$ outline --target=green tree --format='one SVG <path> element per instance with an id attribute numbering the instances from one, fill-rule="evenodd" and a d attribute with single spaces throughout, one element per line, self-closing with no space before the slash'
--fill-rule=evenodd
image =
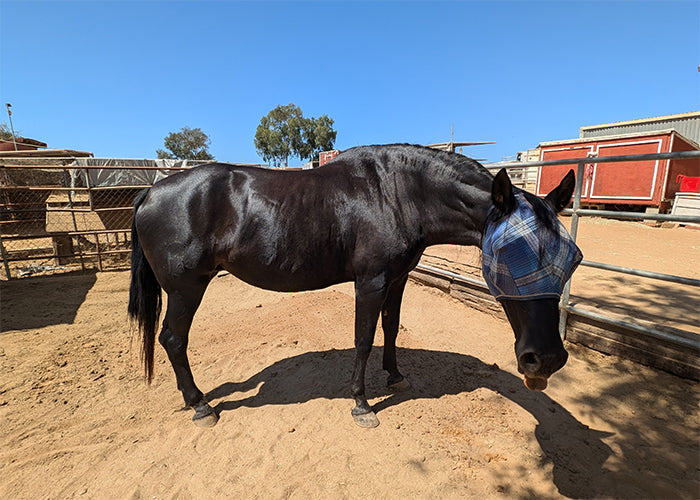
<path id="1" fill-rule="evenodd" d="M 2 122 L 0 122 L 0 139 L 3 140 L 7 141 L 11 141 L 13 140 L 13 136 L 11 130 L 11 129 L 6 123 Z"/>
<path id="2" fill-rule="evenodd" d="M 214 158 L 208 151 L 211 142 L 208 136 L 199 128 L 190 129 L 189 127 L 183 127 L 180 131 L 168 134 L 164 140 L 164 145 L 167 150 L 157 149 L 157 158 L 164 159 L 172 158 L 184 160 L 213 160 Z"/>
<path id="3" fill-rule="evenodd" d="M 311 118 L 306 121 L 303 133 L 306 140 L 306 150 L 300 152 L 300 157 L 305 158 L 310 158 L 317 161 L 321 151 L 327 151 L 333 149 L 337 133 L 333 128 L 334 120 L 324 114 L 317 118 Z"/>
<path id="4" fill-rule="evenodd" d="M 291 102 L 287 106 L 280 105 L 270 111 L 267 115 L 262 117 L 255 134 L 254 143 L 257 151 L 264 160 L 270 162 L 275 166 L 288 165 L 289 156 L 296 156 L 302 159 L 313 159 L 318 157 L 319 152 L 332 149 L 337 133 L 333 128 L 334 120 L 326 115 L 316 118 L 305 118 L 300 108 Z"/>

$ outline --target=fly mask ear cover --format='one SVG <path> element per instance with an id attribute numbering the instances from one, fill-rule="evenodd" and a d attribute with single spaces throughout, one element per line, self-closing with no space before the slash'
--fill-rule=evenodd
<path id="1" fill-rule="evenodd" d="M 526 300 L 537 298 L 559 298 L 565 285 L 582 259 L 582 253 L 562 224 L 556 219 L 556 229 L 559 234 L 546 238 L 542 238 L 544 229 L 538 229 L 543 225 L 538 220 L 531 205 L 522 193 L 516 192 L 517 205 L 514 211 L 504 219 L 498 222 L 489 224 L 485 231 L 482 249 L 482 272 L 492 294 L 497 300 L 504 299 Z"/>

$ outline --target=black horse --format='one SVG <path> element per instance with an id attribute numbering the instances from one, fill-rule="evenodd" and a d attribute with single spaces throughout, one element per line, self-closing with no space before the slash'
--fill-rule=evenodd
<path id="1" fill-rule="evenodd" d="M 270 290 L 290 292 L 317 289 L 348 281 L 355 281 L 355 360 L 351 391 L 356 404 L 351 413 L 359 425 L 372 428 L 379 423 L 365 396 L 365 370 L 380 313 L 384 335 L 383 367 L 388 373 L 387 385 L 398 390 L 409 386 L 396 365 L 396 343 L 401 302 L 408 276 L 428 246 L 438 244 L 481 245 L 488 227 L 496 227 L 525 202 L 524 193 L 512 185 L 504 169 L 495 178 L 480 164 L 463 156 L 411 145 L 361 146 L 348 150 L 324 166 L 306 171 L 280 171 L 212 163 L 161 180 L 135 199 L 132 232 L 131 284 L 128 311 L 141 330 L 146 379 L 152 380 L 156 328 L 161 308 L 161 289 L 168 293 L 167 308 L 159 340 L 167 352 L 186 405 L 195 409 L 194 422 L 200 425 L 214 425 L 218 418 L 194 382 L 187 355 L 189 328 L 209 282 L 222 269 L 251 284 Z M 515 333 L 518 366 L 529 388 L 544 389 L 548 377 L 563 366 L 568 358 L 558 331 L 558 294 L 548 296 L 500 298 Z M 544 242 L 558 240 L 556 214 L 570 201 L 574 185 L 573 171 L 543 200 L 527 194 L 527 204 L 538 222 L 537 238 Z"/>

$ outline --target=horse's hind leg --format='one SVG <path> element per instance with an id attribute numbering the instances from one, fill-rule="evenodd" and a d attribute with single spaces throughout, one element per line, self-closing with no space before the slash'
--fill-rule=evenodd
<path id="1" fill-rule="evenodd" d="M 396 354 L 396 340 L 398 333 L 400 321 L 400 310 L 402 299 L 408 276 L 406 276 L 392 284 L 388 291 L 386 299 L 382 308 L 382 327 L 384 334 L 383 365 L 383 369 L 388 372 L 387 384 L 390 389 L 394 391 L 398 391 L 406 389 L 410 387 L 409 383 L 399 371 L 397 367 Z"/>
<path id="2" fill-rule="evenodd" d="M 355 345 L 356 358 L 352 377 L 351 392 L 356 404 L 352 411 L 352 415 L 356 423 L 363 427 L 375 427 L 379 425 L 379 421 L 369 405 L 365 395 L 365 372 L 367 363 L 372 347 L 379 314 L 386 295 L 386 289 L 382 283 L 362 282 L 356 281 L 355 288 L 356 292 Z"/>
<path id="3" fill-rule="evenodd" d="M 213 426 L 218 420 L 218 416 L 203 398 L 203 394 L 195 384 L 187 356 L 188 336 L 194 315 L 200 303 L 209 280 L 202 279 L 186 287 L 182 287 L 168 293 L 168 299 L 167 308 L 162 330 L 159 336 L 159 341 L 166 351 L 176 376 L 177 386 L 182 393 L 186 407 L 191 407 L 196 411 L 192 421 L 201 426 Z"/>

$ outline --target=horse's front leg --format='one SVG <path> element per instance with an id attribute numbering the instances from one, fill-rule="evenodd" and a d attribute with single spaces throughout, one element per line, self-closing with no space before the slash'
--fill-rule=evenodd
<path id="1" fill-rule="evenodd" d="M 382 283 L 378 284 L 377 280 L 367 282 L 356 282 L 355 288 L 356 300 L 355 323 L 355 344 L 356 356 L 352 380 L 351 392 L 356 404 L 351 413 L 356 423 L 362 427 L 372 428 L 379 425 L 379 421 L 369 405 L 365 395 L 365 372 L 367 363 L 372 347 L 379 314 L 386 296 L 386 286 Z"/>
<path id="2" fill-rule="evenodd" d="M 388 388 L 395 392 L 410 388 L 410 385 L 403 375 L 398 371 L 396 356 L 396 340 L 398 333 L 400 322 L 400 311 L 403 293 L 408 279 L 408 274 L 401 279 L 396 281 L 390 287 L 386 299 L 382 308 L 382 327 L 384 334 L 383 363 L 383 369 L 388 372 L 387 383 Z"/>

